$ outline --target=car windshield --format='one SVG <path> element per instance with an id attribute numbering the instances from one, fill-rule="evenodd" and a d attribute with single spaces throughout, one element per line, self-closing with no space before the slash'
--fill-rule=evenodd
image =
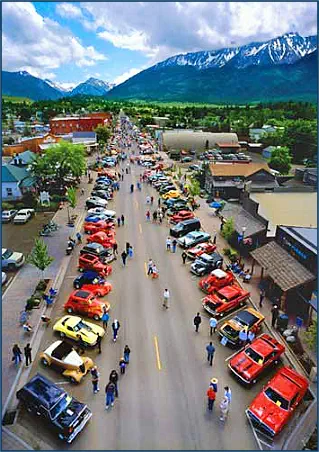
<path id="1" fill-rule="evenodd" d="M 269 387 L 265 392 L 265 395 L 278 406 L 283 409 L 286 410 L 288 410 L 289 402 L 274 390 L 273 389 Z"/>
<path id="2" fill-rule="evenodd" d="M 70 403 L 72 399 L 72 397 L 66 394 L 65 394 L 61 400 L 52 408 L 50 412 L 52 420 L 53 419 L 54 419 L 60 415 L 66 408 Z"/>
<path id="3" fill-rule="evenodd" d="M 84 329 L 90 332 L 92 331 L 92 328 L 88 325 L 81 321 L 76 325 L 74 327 L 74 331 L 77 332 L 78 332 L 82 329 Z"/>
<path id="4" fill-rule="evenodd" d="M 263 357 L 256 352 L 256 351 L 249 347 L 250 348 L 247 348 L 245 352 L 247 356 L 248 356 L 254 361 L 259 364 L 262 364 L 263 362 Z"/>
<path id="5" fill-rule="evenodd" d="M 2 254 L 2 258 L 5 259 L 11 258 L 9 257 L 14 253 L 10 250 L 8 249 Z"/>

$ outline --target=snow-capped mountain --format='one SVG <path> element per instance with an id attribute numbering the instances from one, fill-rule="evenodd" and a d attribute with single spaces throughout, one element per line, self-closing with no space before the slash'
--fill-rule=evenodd
<path id="1" fill-rule="evenodd" d="M 106 94 L 113 86 L 113 85 L 98 79 L 91 77 L 86 81 L 82 83 L 81 83 L 72 90 L 70 94 L 71 96 L 82 95 L 87 95 L 102 96 Z"/>
<path id="2" fill-rule="evenodd" d="M 155 70 L 165 67 L 177 66 L 192 66 L 199 70 L 211 68 L 220 68 L 229 65 L 238 69 L 247 67 L 253 65 L 259 65 L 290 64 L 294 63 L 303 57 L 315 51 L 317 47 L 317 36 L 303 37 L 296 33 L 288 33 L 281 36 L 262 43 L 253 43 L 239 47 L 226 48 L 218 50 L 204 51 L 177 55 L 157 64 L 152 68 Z"/>
<path id="3" fill-rule="evenodd" d="M 69 93 L 71 92 L 73 88 L 68 88 L 70 89 L 65 88 L 60 84 L 58 82 L 54 82 L 48 79 L 43 80 L 49 85 L 54 88 L 63 93 Z"/>

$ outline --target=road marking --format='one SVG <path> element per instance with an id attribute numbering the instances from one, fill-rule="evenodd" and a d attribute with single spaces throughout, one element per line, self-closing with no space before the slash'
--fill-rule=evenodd
<path id="1" fill-rule="evenodd" d="M 139 231 L 142 235 L 142 227 L 140 223 L 139 226 Z"/>
<path id="2" fill-rule="evenodd" d="M 157 336 L 154 336 L 154 340 L 156 356 L 158 370 L 161 370 L 161 363 L 160 359 L 158 343 Z"/>
<path id="3" fill-rule="evenodd" d="M 146 276 L 148 276 L 148 271 L 146 262 L 144 262 L 144 267 Z"/>
<path id="4" fill-rule="evenodd" d="M 137 210 L 139 207 L 139 202 L 138 204 L 137 200 L 134 200 L 135 206 Z"/>

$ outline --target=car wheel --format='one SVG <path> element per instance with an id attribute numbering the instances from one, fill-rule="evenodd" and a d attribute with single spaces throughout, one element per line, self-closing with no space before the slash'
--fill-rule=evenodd
<path id="1" fill-rule="evenodd" d="M 279 362 L 279 360 L 275 360 L 274 363 L 274 365 L 277 365 Z"/>
<path id="2" fill-rule="evenodd" d="M 49 366 L 49 363 L 47 359 L 46 358 L 42 358 L 41 363 L 45 366 Z"/>
<path id="3" fill-rule="evenodd" d="M 97 321 L 100 320 L 100 316 L 96 314 L 93 316 L 93 319 Z"/>
<path id="4" fill-rule="evenodd" d="M 74 377 L 70 377 L 70 382 L 73 384 L 77 384 L 78 383 L 76 379 Z"/>
<path id="5" fill-rule="evenodd" d="M 103 296 L 101 292 L 98 292 L 96 293 L 97 297 L 102 297 Z"/>
<path id="6" fill-rule="evenodd" d="M 60 336 L 62 339 L 66 337 L 65 333 L 64 332 L 60 332 Z"/>
<path id="7" fill-rule="evenodd" d="M 78 270 L 81 272 L 85 271 L 82 269 L 84 268 L 79 267 Z"/>
<path id="8" fill-rule="evenodd" d="M 255 379 L 253 381 L 252 379 L 252 384 L 254 384 L 258 381 Z"/>
<path id="9" fill-rule="evenodd" d="M 220 313 L 220 317 L 223 317 L 224 315 L 224 313 Z"/>
<path id="10" fill-rule="evenodd" d="M 73 310 L 70 306 L 68 309 L 67 307 L 67 312 L 70 314 L 74 313 L 73 312 Z"/>
<path id="11" fill-rule="evenodd" d="M 26 407 L 27 412 L 32 414 L 33 412 L 32 408 L 28 406 L 29 407 Z"/>
<path id="12" fill-rule="evenodd" d="M 79 283 L 75 283 L 74 286 L 74 288 L 79 289 L 81 288 L 79 287 L 81 287 Z"/>
<path id="13" fill-rule="evenodd" d="M 241 307 L 243 307 L 245 303 L 244 302 L 240 302 L 239 305 Z"/>
<path id="14" fill-rule="evenodd" d="M 16 267 L 15 266 L 14 264 L 9 264 L 8 267 L 9 272 L 10 271 L 14 271 Z"/>

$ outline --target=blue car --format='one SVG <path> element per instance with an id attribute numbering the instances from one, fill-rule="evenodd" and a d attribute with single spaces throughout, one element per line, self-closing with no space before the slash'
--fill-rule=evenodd
<path id="1" fill-rule="evenodd" d="M 94 280 L 97 280 L 97 283 L 102 285 L 103 284 L 104 284 L 106 280 L 100 276 L 99 275 L 99 274 L 93 271 L 85 271 L 84 273 L 79 276 L 74 280 L 73 285 L 75 289 L 80 289 L 83 285 L 87 284 L 91 284 Z"/>
<path id="2" fill-rule="evenodd" d="M 105 220 L 109 218 L 106 215 L 102 214 L 97 215 L 93 214 L 94 215 L 89 215 L 85 218 L 85 222 L 96 223 L 102 220 Z"/>

